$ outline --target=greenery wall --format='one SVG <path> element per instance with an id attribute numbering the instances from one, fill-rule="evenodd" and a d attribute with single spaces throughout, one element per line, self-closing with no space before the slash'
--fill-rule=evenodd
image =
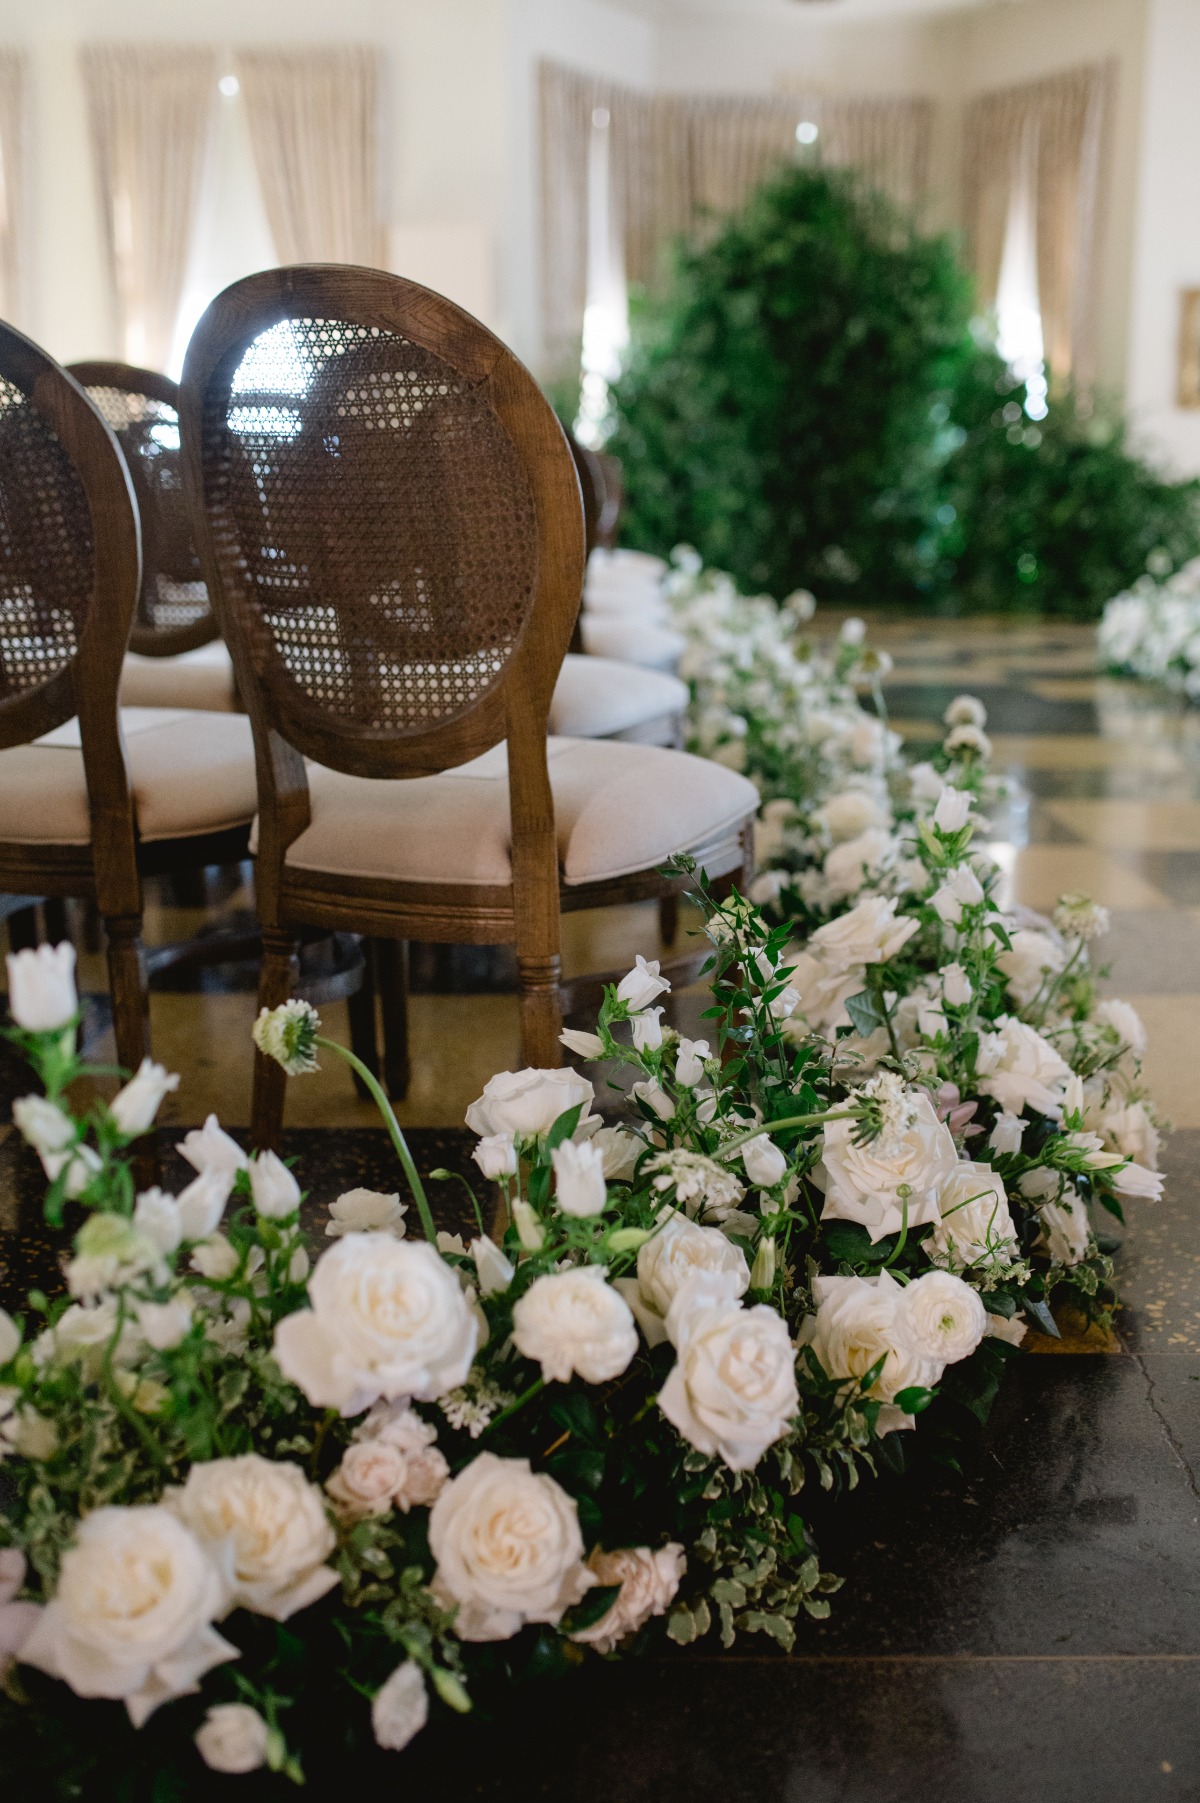
<path id="1" fill-rule="evenodd" d="M 768 185 L 707 246 L 678 248 L 664 298 L 635 302 L 630 354 L 613 396 L 612 450 L 624 460 L 627 495 L 624 542 L 660 551 L 682 539 L 749 588 L 781 595 L 802 586 L 828 601 L 920 605 L 944 611 L 1033 609 L 1088 618 L 1150 563 L 1160 574 L 1200 552 L 1200 483 L 1167 483 L 1130 449 L 1120 416 L 1103 407 L 1083 419 L 1069 395 L 1053 399 L 1046 419 L 1031 422 L 999 356 L 972 331 L 973 292 L 949 237 L 929 235 L 848 174 L 797 166 Z"/>

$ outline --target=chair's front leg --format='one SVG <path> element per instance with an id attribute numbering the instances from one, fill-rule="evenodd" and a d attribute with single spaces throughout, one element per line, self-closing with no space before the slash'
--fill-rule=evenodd
<path id="1" fill-rule="evenodd" d="M 544 1069 L 558 1068 L 562 1062 L 562 1048 L 559 1037 L 562 1027 L 561 994 L 561 957 L 556 953 L 542 956 L 517 955 L 520 991 L 522 1060 L 526 1066 Z"/>
<path id="2" fill-rule="evenodd" d="M 282 1139 L 286 1074 L 276 1061 L 265 1056 L 255 1048 L 251 1134 L 256 1149 L 280 1151 Z M 299 977 L 298 938 L 282 930 L 263 927 L 263 950 L 258 997 L 259 1009 L 279 1007 L 291 998 Z"/>

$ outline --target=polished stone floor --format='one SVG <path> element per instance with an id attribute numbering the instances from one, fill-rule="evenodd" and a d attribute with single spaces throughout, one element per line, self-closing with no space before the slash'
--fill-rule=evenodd
<path id="1" fill-rule="evenodd" d="M 835 1514 L 812 1500 L 825 1562 L 848 1579 L 828 1623 L 810 1626 L 790 1658 L 749 1647 L 727 1656 L 686 1654 L 591 1669 L 573 1683 L 519 1692 L 506 1719 L 430 1730 L 402 1760 L 379 1759 L 358 1786 L 398 1785 L 404 1797 L 576 1799 L 581 1803 L 1009 1803 L 1121 1803 L 1155 1797 L 1200 1800 L 1200 718 L 1153 691 L 1096 678 L 1090 630 L 1062 625 L 882 622 L 871 633 L 896 659 L 886 694 L 891 718 L 913 741 L 932 736 L 948 699 L 967 688 L 987 702 L 999 766 L 1017 778 L 1025 797 L 994 818 L 992 847 L 1018 900 L 1048 908 L 1062 890 L 1084 890 L 1113 910 L 1109 988 L 1135 1005 L 1150 1029 L 1150 1079 L 1174 1125 L 1165 1200 L 1133 1209 L 1118 1275 L 1128 1303 L 1115 1332 L 1017 1361 L 991 1423 L 960 1477 L 939 1468 L 864 1488 Z M 485 992 L 413 996 L 413 1090 L 402 1112 L 423 1165 L 462 1163 L 470 1142 L 454 1130 L 485 1079 L 517 1058 L 515 1001 L 492 984 Z M 231 1126 L 246 1122 L 251 996 L 160 992 L 152 1001 L 156 1053 L 185 1074 L 170 1120 L 193 1123 L 215 1108 Z M 349 1182 L 395 1186 L 389 1149 L 340 1067 L 290 1085 L 289 1136 L 317 1214 Z M 36 1170 L 10 1136 L 0 1140 L 0 1219 L 35 1270 L 53 1276 L 54 1250 L 35 1227 Z M 567 956 L 574 968 L 614 964 L 657 945 L 653 907 L 570 921 Z M 149 925 L 161 939 L 196 924 L 195 913 L 158 907 Z M 330 1795 L 343 1775 L 313 1770 L 309 1794 Z M 330 1030 L 345 1036 L 345 1009 L 330 1009 Z M 685 993 L 676 1005 L 693 1013 L 703 998 Z M 89 964 L 86 981 L 99 994 L 101 970 Z"/>

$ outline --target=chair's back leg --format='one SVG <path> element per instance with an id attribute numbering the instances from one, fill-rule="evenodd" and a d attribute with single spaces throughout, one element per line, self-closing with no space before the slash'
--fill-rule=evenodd
<path id="1" fill-rule="evenodd" d="M 402 1102 L 407 1096 L 410 1078 L 408 995 L 408 942 L 380 938 L 374 942 L 378 984 L 382 1006 L 385 1086 L 389 1099 Z"/>
<path id="2" fill-rule="evenodd" d="M 286 1076 L 280 1065 L 255 1049 L 251 1133 L 256 1149 L 279 1151 L 282 1139 Z M 263 950 L 258 997 L 259 1008 L 276 1008 L 291 998 L 299 976 L 298 938 L 293 933 L 263 926 Z"/>
<path id="3" fill-rule="evenodd" d="M 140 914 L 106 915 L 104 919 L 117 1060 L 123 1068 L 132 1073 L 150 1052 L 150 1030 L 148 997 L 140 936 L 142 923 Z"/>

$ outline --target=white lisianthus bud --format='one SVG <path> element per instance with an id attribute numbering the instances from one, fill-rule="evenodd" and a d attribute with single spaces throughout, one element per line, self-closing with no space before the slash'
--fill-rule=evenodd
<path id="1" fill-rule="evenodd" d="M 1082 1115 L 1085 1109 L 1086 1103 L 1083 1081 L 1075 1072 L 1066 1081 L 1063 1106 L 1064 1114 L 1073 1115 Z"/>
<path id="2" fill-rule="evenodd" d="M 676 1111 L 675 1103 L 659 1083 L 651 1078 L 633 1085 L 631 1091 L 633 1097 L 643 1102 L 664 1122 L 672 1119 Z"/>
<path id="3" fill-rule="evenodd" d="M 147 1057 L 143 1059 L 136 1073 L 122 1088 L 109 1104 L 111 1117 L 121 1133 L 130 1137 L 144 1133 L 152 1124 L 158 1109 L 165 1095 L 177 1089 L 180 1081 L 179 1075 L 167 1072 L 166 1068 Z"/>
<path id="4" fill-rule="evenodd" d="M 486 1178 L 497 1181 L 516 1172 L 517 1158 L 513 1136 L 507 1133 L 497 1133 L 484 1136 L 473 1151 L 472 1156 Z"/>
<path id="5" fill-rule="evenodd" d="M 330 1208 L 330 1219 L 325 1228 L 326 1237 L 337 1238 L 352 1232 L 386 1232 L 397 1238 L 403 1238 L 406 1230 L 403 1218 L 408 1208 L 400 1203 L 398 1193 L 383 1193 L 364 1188 L 355 1188 L 339 1196 Z"/>
<path id="6" fill-rule="evenodd" d="M 650 1006 L 660 994 L 669 993 L 671 986 L 669 981 L 660 975 L 660 965 L 658 960 L 648 961 L 638 954 L 635 966 L 621 981 L 616 992 L 618 1000 L 625 1003 L 631 1012 L 637 1012 Z"/>
<path id="7" fill-rule="evenodd" d="M 509 1288 L 515 1275 L 515 1268 L 496 1244 L 487 1235 L 471 1241 L 470 1254 L 475 1263 L 481 1293 L 485 1296 L 501 1293 Z"/>
<path id="8" fill-rule="evenodd" d="M 596 1061 L 604 1058 L 605 1054 L 604 1040 L 598 1034 L 572 1029 L 564 1029 L 560 1036 L 560 1042 L 577 1055 L 588 1061 Z"/>
<path id="9" fill-rule="evenodd" d="M 176 1200 L 157 1186 L 137 1196 L 133 1217 L 134 1226 L 166 1256 L 175 1252 L 182 1241 L 183 1233 L 179 1206 Z"/>
<path id="10" fill-rule="evenodd" d="M 166 1303 L 138 1302 L 135 1313 L 139 1330 L 148 1344 L 157 1351 L 170 1351 L 180 1345 L 190 1329 L 193 1317 L 192 1308 L 186 1297 L 181 1295 Z"/>
<path id="11" fill-rule="evenodd" d="M 760 1188 L 772 1188 L 781 1181 L 787 1170 L 787 1159 L 783 1152 L 764 1134 L 756 1137 L 741 1148 L 742 1161 L 750 1183 Z"/>
<path id="12" fill-rule="evenodd" d="M 998 1115 L 988 1139 L 988 1145 L 999 1153 L 1015 1153 L 1020 1152 L 1023 1134 L 1026 1124 L 1020 1116 L 1004 1111 Z"/>
<path id="13" fill-rule="evenodd" d="M 634 1047 L 639 1053 L 658 1049 L 662 1044 L 661 1017 L 664 1011 L 662 1006 L 648 1009 L 632 1018 L 631 1024 Z"/>
<path id="14" fill-rule="evenodd" d="M 40 1156 L 62 1150 L 72 1142 L 76 1134 L 75 1123 L 56 1105 L 42 1095 L 31 1095 L 14 1101 L 12 1107 L 13 1121 L 25 1139 Z"/>
<path id="15" fill-rule="evenodd" d="M 372 1704 L 372 1725 L 377 1743 L 382 1749 L 399 1751 L 406 1747 L 425 1725 L 428 1718 L 428 1696 L 421 1669 L 412 1659 L 406 1659 L 395 1670 L 376 1695 Z"/>
<path id="16" fill-rule="evenodd" d="M 949 835 L 959 832 L 967 825 L 970 815 L 972 798 L 970 794 L 948 785 L 939 796 L 933 815 L 933 824 L 939 832 Z"/>
<path id="17" fill-rule="evenodd" d="M 260 1052 L 276 1061 L 291 1076 L 311 1073 L 319 1069 L 315 1052 L 315 1039 L 320 1026 L 319 1016 L 310 1003 L 295 998 L 272 1010 L 262 1009 L 252 1028 L 252 1037 Z"/>
<path id="18" fill-rule="evenodd" d="M 694 1040 L 681 1036 L 678 1045 L 675 1072 L 676 1081 L 684 1087 L 694 1088 L 704 1079 L 704 1062 L 710 1055 L 709 1042 L 702 1040 Z"/>
<path id="19" fill-rule="evenodd" d="M 588 1142 L 577 1144 L 567 1141 L 551 1153 L 556 1185 L 556 1202 L 562 1213 L 577 1218 L 593 1217 L 602 1213 L 607 1203 L 603 1150 Z"/>
<path id="20" fill-rule="evenodd" d="M 79 1010 L 74 975 L 76 956 L 74 946 L 65 942 L 56 947 L 44 945 L 10 954 L 6 957 L 10 1013 L 17 1027 L 29 1032 L 56 1032 L 68 1026 Z"/>
<path id="21" fill-rule="evenodd" d="M 8 1365 L 15 1356 L 21 1344 L 21 1334 L 15 1322 L 5 1309 L 0 1308 L 0 1366 Z"/>
<path id="22" fill-rule="evenodd" d="M 956 962 L 945 966 L 942 972 L 942 984 L 944 1000 L 948 1005 L 959 1007 L 967 1005 L 972 998 L 973 992 L 972 984 L 961 964 Z"/>
<path id="23" fill-rule="evenodd" d="M 205 1764 L 212 1770 L 229 1775 L 245 1775 L 260 1769 L 266 1762 L 270 1731 L 265 1719 L 248 1704 L 228 1703 L 210 1707 L 204 1722 L 194 1735 L 195 1744 Z"/>
<path id="24" fill-rule="evenodd" d="M 519 1240 L 523 1249 L 528 1252 L 540 1251 L 544 1243 L 545 1236 L 544 1231 L 535 1211 L 528 1202 L 519 1198 L 513 1201 L 510 1206 L 513 1222 L 517 1229 Z"/>
<path id="25" fill-rule="evenodd" d="M 776 1243 L 774 1237 L 764 1237 L 759 1243 L 750 1275 L 750 1288 L 754 1290 L 767 1290 L 772 1286 L 776 1271 Z"/>
<path id="26" fill-rule="evenodd" d="M 251 1161 L 249 1169 L 252 1198 L 257 1213 L 267 1219 L 281 1220 L 297 1212 L 300 1202 L 300 1189 L 293 1174 L 272 1151 L 258 1153 Z"/>

